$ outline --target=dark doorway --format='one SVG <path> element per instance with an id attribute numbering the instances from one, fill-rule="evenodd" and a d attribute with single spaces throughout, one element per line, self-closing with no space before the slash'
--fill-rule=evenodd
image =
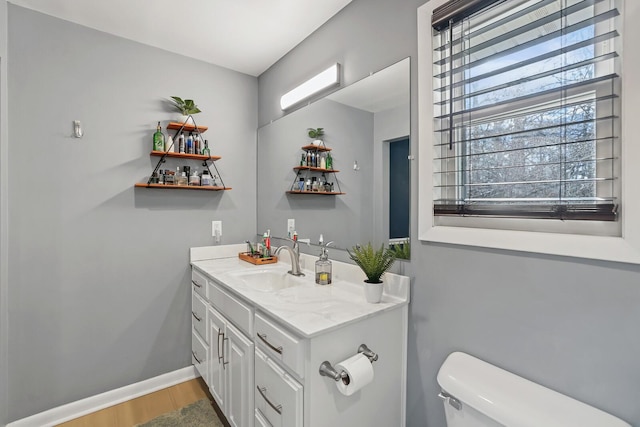
<path id="1" fill-rule="evenodd" d="M 409 159 L 410 149 L 409 138 L 403 138 L 389 142 L 389 239 L 408 239 L 410 235 L 410 174 Z"/>

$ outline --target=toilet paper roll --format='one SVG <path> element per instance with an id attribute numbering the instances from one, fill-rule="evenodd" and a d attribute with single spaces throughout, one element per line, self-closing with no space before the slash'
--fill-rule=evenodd
<path id="1" fill-rule="evenodd" d="M 361 389 L 373 381 L 374 376 L 374 372 L 372 364 L 364 354 L 359 353 L 337 364 L 335 369 L 339 372 L 343 371 L 347 373 L 347 377 L 339 380 L 335 383 L 338 389 L 344 395 L 349 396 Z"/>

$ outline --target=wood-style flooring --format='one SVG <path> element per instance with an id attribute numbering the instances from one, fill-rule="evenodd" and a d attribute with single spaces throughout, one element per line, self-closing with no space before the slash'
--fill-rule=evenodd
<path id="1" fill-rule="evenodd" d="M 58 427 L 131 427 L 137 424 L 146 422 L 162 414 L 174 411 L 189 404 L 204 398 L 213 400 L 208 391 L 205 383 L 200 377 L 192 380 L 136 398 L 64 423 Z"/>

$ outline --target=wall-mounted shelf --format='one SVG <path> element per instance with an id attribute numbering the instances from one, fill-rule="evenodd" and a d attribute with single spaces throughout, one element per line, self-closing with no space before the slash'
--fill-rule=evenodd
<path id="1" fill-rule="evenodd" d="M 204 126 L 196 126 L 189 124 L 185 123 L 171 122 L 167 125 L 167 129 L 176 130 L 181 130 L 189 132 L 199 131 L 201 133 L 205 133 L 208 129 L 208 127 Z"/>
<path id="2" fill-rule="evenodd" d="M 294 166 L 293 169 L 296 173 L 292 185 L 286 194 L 330 195 L 342 195 L 347 194 L 341 191 L 339 183 L 335 175 L 339 170 L 332 169 L 333 165 L 330 152 L 331 148 L 325 147 L 324 142 L 320 145 L 308 145 L 302 146 L 302 150 L 307 153 L 301 156 L 302 158 L 299 166 Z M 330 188 L 333 190 L 333 183 L 330 185 L 323 185 L 328 183 L 326 179 L 326 174 L 333 174 L 338 191 L 314 191 L 309 188 L 309 183 L 313 178 L 313 182 L 320 182 L 319 188 L 324 190 Z M 317 174 L 320 174 L 325 183 L 315 180 L 318 178 Z M 301 182 L 305 182 L 302 191 L 299 186 Z M 326 159 L 326 165 L 332 168 L 318 167 L 325 164 Z M 322 155 L 319 153 L 328 153 Z"/>
<path id="3" fill-rule="evenodd" d="M 143 188 L 168 189 L 190 190 L 213 191 L 218 191 L 231 190 L 231 187 L 209 186 L 194 186 L 172 185 L 156 184 L 136 183 L 134 187 Z"/>
<path id="4" fill-rule="evenodd" d="M 320 195 L 343 195 L 347 193 L 342 192 L 335 192 L 315 191 L 304 191 L 290 190 L 285 192 L 288 194 L 299 194 Z"/>
<path id="5" fill-rule="evenodd" d="M 168 151 L 151 151 L 150 156 L 160 157 L 155 167 L 146 183 L 136 183 L 134 187 L 141 188 L 166 189 L 197 190 L 208 191 L 215 191 L 230 190 L 230 187 L 226 187 L 214 161 L 220 160 L 222 156 L 213 156 L 209 155 L 173 152 L 174 145 L 172 144 Z M 175 185 L 160 184 L 157 173 L 161 165 L 166 162 L 167 157 L 188 160 L 193 160 L 202 161 L 202 164 L 215 184 L 215 181 L 218 177 L 223 186 Z M 178 135 L 184 132 L 195 132 L 202 142 L 201 134 L 209 129 L 205 126 L 198 126 L 192 116 L 190 115 L 184 123 L 170 122 L 167 126 L 167 130 L 171 129 L 176 131 L 173 138 L 174 142 L 178 140 Z M 217 175 L 214 175 L 209 168 L 209 164 L 213 165 Z M 191 124 L 187 123 L 191 120 Z"/>
<path id="6" fill-rule="evenodd" d="M 306 170 L 317 172 L 328 173 L 336 173 L 340 172 L 339 170 L 314 167 L 302 166 L 297 166 L 293 168 L 295 171 Z"/>
<path id="7" fill-rule="evenodd" d="M 302 147 L 302 150 L 307 151 L 312 150 L 320 152 L 327 152 L 333 150 L 330 148 L 325 147 L 327 146 L 321 145 L 322 146 L 314 145 L 306 145 Z"/>
<path id="8" fill-rule="evenodd" d="M 155 151 L 151 151 L 150 156 L 157 156 L 161 157 L 166 155 L 166 157 L 170 157 L 186 159 L 199 160 L 205 161 L 208 160 L 215 161 L 221 159 L 221 156 L 212 156 L 193 154 L 179 153 L 171 152 Z"/>

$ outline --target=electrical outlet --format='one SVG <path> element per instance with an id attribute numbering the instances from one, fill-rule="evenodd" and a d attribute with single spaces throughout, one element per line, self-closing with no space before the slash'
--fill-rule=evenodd
<path id="1" fill-rule="evenodd" d="M 219 242 L 221 237 L 222 237 L 222 221 L 212 221 L 212 235 L 216 240 L 216 242 Z"/>
<path id="2" fill-rule="evenodd" d="M 288 219 L 287 224 L 287 230 L 289 238 L 292 238 L 293 234 L 295 230 L 295 219 Z"/>

